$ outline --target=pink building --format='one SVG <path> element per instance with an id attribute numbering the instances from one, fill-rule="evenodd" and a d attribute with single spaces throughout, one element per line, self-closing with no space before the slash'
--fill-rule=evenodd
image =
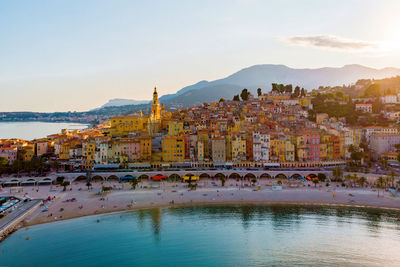
<path id="1" fill-rule="evenodd" d="M 129 161 L 133 161 L 139 159 L 140 157 L 140 142 L 135 140 L 136 141 L 128 142 L 121 142 L 120 145 L 120 151 L 121 155 L 125 155 L 128 157 Z"/>
<path id="2" fill-rule="evenodd" d="M 49 148 L 49 144 L 47 140 L 43 140 L 45 141 L 37 141 L 36 144 L 36 154 L 39 158 L 42 154 L 43 155 L 47 153 Z"/>
<path id="3" fill-rule="evenodd" d="M 321 159 L 319 158 L 320 152 L 320 135 L 317 133 L 312 132 L 308 132 L 304 134 L 304 138 L 306 147 L 307 155 L 307 160 L 310 161 L 318 161 Z"/>
<path id="4" fill-rule="evenodd" d="M 7 147 L 5 148 L 0 148 L 0 157 L 4 157 L 7 158 L 9 163 L 11 163 L 17 159 L 17 153 L 18 149 L 15 147 Z"/>

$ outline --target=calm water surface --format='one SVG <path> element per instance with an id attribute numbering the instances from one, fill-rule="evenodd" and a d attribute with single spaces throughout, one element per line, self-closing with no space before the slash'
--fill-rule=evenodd
<path id="1" fill-rule="evenodd" d="M 13 138 L 18 138 L 28 140 L 45 137 L 48 135 L 58 133 L 63 129 L 84 129 L 88 127 L 88 124 L 72 123 L 60 123 L 38 122 L 0 122 L 0 139 Z"/>
<path id="2" fill-rule="evenodd" d="M 179 208 L 166 208 L 132 212 L 93 216 L 35 226 L 20 230 L 0 244 L 0 266 L 195 266 L 289 266 L 302 265 L 325 266 L 400 266 L 400 213 L 373 209 L 318 207 L 292 206 L 234 206 L 214 206 Z"/>

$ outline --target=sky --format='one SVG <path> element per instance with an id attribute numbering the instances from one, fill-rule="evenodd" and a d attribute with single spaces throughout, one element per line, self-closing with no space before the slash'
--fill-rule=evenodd
<path id="1" fill-rule="evenodd" d="M 156 85 L 160 95 L 174 93 L 183 87 L 204 80 L 213 80 L 225 77 L 246 67 L 258 64 L 283 64 L 295 68 L 340 67 L 347 64 L 360 64 L 375 68 L 400 67 L 400 1 L 380 0 L 299 0 L 259 1 L 255 0 L 207 1 L 183 0 L 179 1 L 87 0 L 47 0 L 27 1 L 2 0 L 0 6 L 0 112 L 15 111 L 83 111 L 98 107 L 115 97 L 140 100 L 151 99 L 153 89 Z"/>

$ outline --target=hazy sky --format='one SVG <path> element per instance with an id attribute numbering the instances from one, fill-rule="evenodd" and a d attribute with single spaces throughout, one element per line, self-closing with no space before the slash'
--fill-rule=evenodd
<path id="1" fill-rule="evenodd" d="M 400 1 L 367 0 L 263 1 L 242 0 L 238 1 L 192 1 L 188 0 L 174 1 L 104 1 L 100 0 L 28 1 L 2 0 L 0 4 L 0 111 L 82 111 L 100 106 L 112 98 L 150 99 L 155 84 L 160 94 L 173 93 L 185 86 L 203 80 L 212 80 L 224 77 L 245 67 L 257 64 L 285 64 L 291 67 L 308 67 L 339 66 L 356 63 L 379 68 L 389 66 L 400 67 Z"/>

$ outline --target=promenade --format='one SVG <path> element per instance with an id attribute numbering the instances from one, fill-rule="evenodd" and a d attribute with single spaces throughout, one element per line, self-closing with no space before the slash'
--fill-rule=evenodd
<path id="1" fill-rule="evenodd" d="M 5 217 L 1 219 L 0 220 L 0 241 L 4 238 L 5 238 L 8 232 L 9 231 L 26 215 L 32 211 L 36 207 L 40 204 L 42 200 L 38 199 L 33 200 L 28 202 L 24 202 L 17 204 L 18 206 L 9 214 Z"/>

